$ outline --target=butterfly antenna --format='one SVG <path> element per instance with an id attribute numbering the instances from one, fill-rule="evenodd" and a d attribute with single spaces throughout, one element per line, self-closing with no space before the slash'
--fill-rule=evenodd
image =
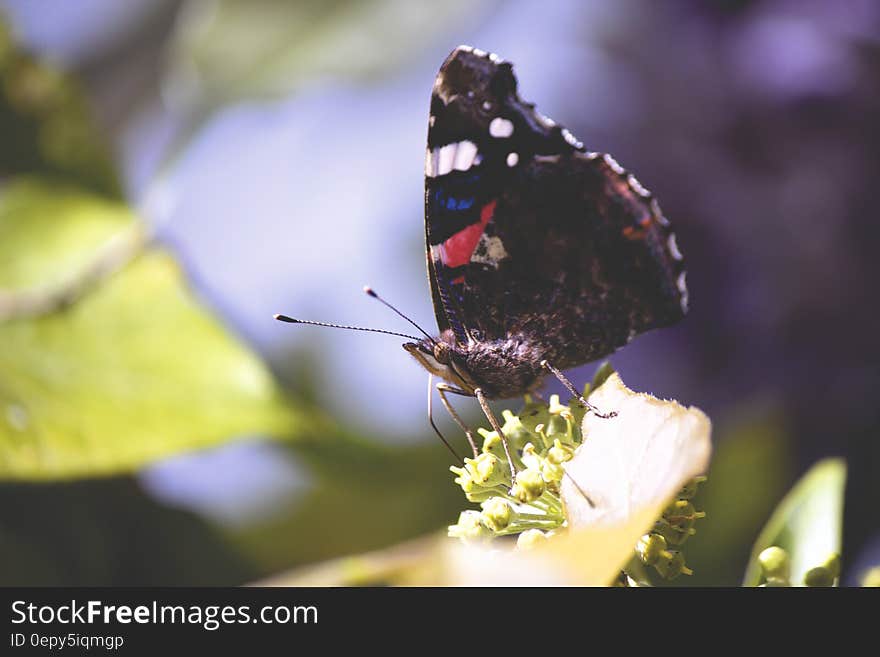
<path id="1" fill-rule="evenodd" d="M 376 299 L 412 325 L 426 337 L 429 339 L 432 344 L 436 344 L 435 339 L 431 336 L 415 322 L 377 294 L 371 287 L 365 285 L 364 290 L 366 294 Z"/>
<path id="2" fill-rule="evenodd" d="M 281 314 L 277 314 L 273 317 L 279 321 L 296 324 L 303 324 L 333 328 L 379 333 L 397 336 L 416 341 L 421 340 L 418 337 L 410 335 L 387 330 L 343 325 L 298 319 Z"/>

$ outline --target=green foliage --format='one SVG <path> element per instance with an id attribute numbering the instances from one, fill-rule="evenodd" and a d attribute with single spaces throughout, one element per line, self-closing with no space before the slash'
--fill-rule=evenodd
<path id="1" fill-rule="evenodd" d="M 255 433 L 290 437 L 308 428 L 312 420 L 282 397 L 263 363 L 224 329 L 192 298 L 172 257 L 154 249 L 139 256 L 119 273 L 97 282 L 69 307 L 38 317 L 12 317 L 0 324 L 0 479 L 39 479 L 103 475 L 134 470 L 146 463 L 185 450 L 214 445 L 240 434 Z M 123 205 L 47 182 L 29 181 L 8 186 L 0 199 L 0 283 L 8 293 L 40 294 L 47 285 L 62 283 L 101 245 L 135 224 Z"/>
<path id="2" fill-rule="evenodd" d="M 49 174 L 61 177 L 103 194 L 120 197 L 121 188 L 109 149 L 91 118 L 87 102 L 77 83 L 68 76 L 19 48 L 8 26 L 0 13 L 0 175 L 27 174 Z"/>
<path id="3" fill-rule="evenodd" d="M 235 585 L 254 577 L 256 572 L 217 529 L 194 513 L 165 507 L 143 491 L 135 480 L 128 476 L 97 479 L 44 483 L 0 483 L 0 586 L 109 586 L 123 584 L 131 586 L 160 586 Z"/>
<path id="4" fill-rule="evenodd" d="M 309 470 L 310 487 L 305 494 L 279 507 L 274 515 L 233 532 L 230 540 L 268 575 L 292 566 L 380 548 L 397 541 L 407 540 L 435 530 L 446 522 L 460 505 L 460 496 L 448 482 L 447 471 L 450 455 L 436 440 L 409 446 L 388 446 L 344 433 L 334 433 L 291 444 L 290 449 Z"/>
<path id="5" fill-rule="evenodd" d="M 490 3 L 483 0 L 478 3 L 453 0 L 441 3 L 414 3 L 407 0 L 378 0 L 372 3 L 353 0 L 309 0 L 298 2 L 220 0 L 210 3 L 188 1 L 172 47 L 171 86 L 185 94 L 185 88 L 198 89 L 200 105 L 214 107 L 245 97 L 279 96 L 315 79 L 329 76 L 353 79 L 373 76 L 386 72 L 424 49 L 426 40 L 449 29 L 464 11 L 471 19 Z"/>
<path id="6" fill-rule="evenodd" d="M 752 551 L 752 556 L 743 583 L 746 587 L 760 584 L 762 576 L 773 578 L 766 564 L 780 559 L 779 552 L 768 548 L 779 548 L 785 552 L 787 561 L 786 567 L 792 583 L 813 586 L 830 586 L 839 574 L 839 555 L 841 550 L 844 490 L 846 477 L 846 464 L 840 459 L 826 459 L 816 464 L 805 474 L 780 503 L 761 532 Z"/>
<path id="7" fill-rule="evenodd" d="M 695 573 L 687 582 L 694 585 L 738 585 L 748 561 L 753 539 L 758 533 L 779 499 L 783 496 L 792 476 L 790 440 L 783 421 L 775 410 L 757 410 L 739 409 L 736 422 L 727 421 L 727 428 L 718 437 L 708 475 L 711 484 L 700 488 L 693 502 L 708 515 L 700 523 L 700 539 L 688 545 L 688 563 Z"/>

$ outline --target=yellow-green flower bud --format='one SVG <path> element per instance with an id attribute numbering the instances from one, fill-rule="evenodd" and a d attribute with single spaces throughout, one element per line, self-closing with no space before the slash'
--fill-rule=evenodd
<path id="1" fill-rule="evenodd" d="M 547 404 L 540 402 L 532 402 L 525 405 L 519 414 L 520 421 L 524 428 L 532 433 L 536 433 L 536 427 L 541 424 L 546 424 L 549 420 L 549 413 Z"/>
<path id="2" fill-rule="evenodd" d="M 707 480 L 706 476 L 698 476 L 692 480 L 679 492 L 678 497 L 684 499 L 691 499 L 696 495 L 699 484 Z"/>
<path id="3" fill-rule="evenodd" d="M 560 415 L 552 415 L 545 427 L 545 431 L 548 437 L 552 440 L 560 439 L 568 441 L 570 440 L 569 432 L 570 430 L 570 426 L 566 419 Z"/>
<path id="4" fill-rule="evenodd" d="M 693 571 L 686 567 L 684 557 L 681 552 L 670 552 L 668 551 L 663 553 L 654 565 L 654 567 L 663 578 L 670 580 L 677 578 L 679 575 L 684 574 L 690 575 Z"/>
<path id="5" fill-rule="evenodd" d="M 483 511 L 481 515 L 483 524 L 496 532 L 502 530 L 508 526 L 510 522 L 512 514 L 512 510 L 510 504 L 502 498 L 498 497 L 492 497 L 481 504 Z"/>
<path id="6" fill-rule="evenodd" d="M 483 453 L 478 455 L 475 459 L 465 459 L 469 471 L 474 482 L 480 486 L 490 487 L 505 483 L 509 476 L 508 468 L 504 462 L 492 453 Z"/>
<path id="7" fill-rule="evenodd" d="M 457 524 L 448 527 L 448 534 L 450 537 L 459 538 L 466 541 L 485 539 L 491 536 L 491 531 L 482 524 L 480 512 L 472 510 L 467 510 L 460 513 L 459 519 Z"/>
<path id="8" fill-rule="evenodd" d="M 829 587 L 833 586 L 834 578 L 828 568 L 824 566 L 818 566 L 807 571 L 804 577 L 804 584 L 808 587 Z"/>
<path id="9" fill-rule="evenodd" d="M 548 459 L 544 459 L 540 465 L 540 471 L 544 480 L 549 484 L 552 482 L 557 484 L 562 481 L 564 474 L 564 470 L 562 466 Z"/>
<path id="10" fill-rule="evenodd" d="M 662 534 L 669 545 L 676 546 L 680 546 L 691 536 L 697 533 L 693 527 L 682 528 L 662 522 L 658 522 L 655 526 L 655 532 Z"/>
<path id="11" fill-rule="evenodd" d="M 525 469 L 518 473 L 513 487 L 511 493 L 515 498 L 525 503 L 531 502 L 540 497 L 543 493 L 545 489 L 545 483 L 539 470 L 532 469 Z"/>
<path id="12" fill-rule="evenodd" d="M 552 415 L 558 415 L 563 412 L 569 410 L 568 407 L 561 404 L 559 395 L 553 393 L 550 397 L 548 408 L 549 413 Z"/>
<path id="13" fill-rule="evenodd" d="M 558 440 L 554 440 L 553 446 L 547 451 L 547 459 L 556 464 L 560 464 L 568 461 L 572 459 L 574 455 L 574 449 L 564 444 Z"/>
<path id="14" fill-rule="evenodd" d="M 766 579 L 779 579 L 787 581 L 790 577 L 790 559 L 788 553 L 780 547 L 776 546 L 772 546 L 765 549 L 759 554 L 758 559 L 759 564 Z"/>
<path id="15" fill-rule="evenodd" d="M 650 565 L 654 565 L 667 550 L 667 543 L 663 536 L 655 533 L 647 533 L 640 538 L 636 547 L 636 551 L 643 564 Z"/>
<path id="16" fill-rule="evenodd" d="M 539 529 L 529 529 L 520 534 L 517 540 L 517 548 L 525 550 L 531 549 L 547 541 L 549 537 Z"/>
<path id="17" fill-rule="evenodd" d="M 841 566 L 840 554 L 836 553 L 832 553 L 826 560 L 826 561 L 823 565 L 828 569 L 833 579 L 836 579 L 840 576 Z"/>
<path id="18" fill-rule="evenodd" d="M 528 442 L 523 449 L 521 458 L 522 462 L 527 468 L 539 470 L 540 469 L 544 459 L 538 455 L 533 444 Z"/>

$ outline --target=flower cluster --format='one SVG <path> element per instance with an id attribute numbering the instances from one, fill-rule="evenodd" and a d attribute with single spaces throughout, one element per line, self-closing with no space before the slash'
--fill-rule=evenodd
<path id="1" fill-rule="evenodd" d="M 517 474 L 513 477 L 497 432 L 477 429 L 483 440 L 481 452 L 476 458 L 465 458 L 463 466 L 450 468 L 469 501 L 480 505 L 481 510 L 466 510 L 461 513 L 457 523 L 449 527 L 449 535 L 467 541 L 488 541 L 499 536 L 518 535 L 517 548 L 527 549 L 542 543 L 555 534 L 565 530 L 569 524 L 562 493 L 563 477 L 570 476 L 563 465 L 573 459 L 576 451 L 583 441 L 582 428 L 585 410 L 576 398 L 563 405 L 558 395 L 552 395 L 548 403 L 526 396 L 524 406 L 517 415 L 505 409 L 501 428 L 509 444 Z M 662 513 L 651 531 L 643 536 L 636 546 L 633 561 L 652 566 L 663 579 L 672 579 L 681 574 L 690 574 L 681 551 L 682 544 L 695 533 L 694 523 L 706 514 L 695 509 L 692 502 L 697 486 L 706 477 L 697 477 L 681 491 Z M 585 386 L 584 397 L 597 390 L 614 372 L 606 362 L 597 373 L 592 383 Z M 645 577 L 630 577 L 624 572 L 622 582 L 632 585 L 647 583 Z"/>
<path id="2" fill-rule="evenodd" d="M 636 555 L 642 564 L 653 567 L 662 578 L 672 580 L 682 574 L 691 575 L 692 571 L 686 566 L 682 546 L 688 538 L 696 533 L 695 524 L 698 519 L 705 517 L 705 512 L 697 511 L 691 501 L 697 491 L 698 485 L 707 479 L 703 475 L 693 480 L 679 492 L 675 500 L 668 506 L 655 524 L 654 529 L 641 537 L 636 547 Z"/>

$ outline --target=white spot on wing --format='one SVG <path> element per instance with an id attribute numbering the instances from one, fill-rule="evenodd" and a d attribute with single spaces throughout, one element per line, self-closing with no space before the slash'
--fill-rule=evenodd
<path id="1" fill-rule="evenodd" d="M 453 165 L 454 170 L 466 171 L 471 167 L 475 160 L 477 153 L 477 146 L 471 141 L 465 140 L 458 143 L 458 147 L 456 153 Z"/>
<path id="2" fill-rule="evenodd" d="M 458 144 L 456 143 L 451 143 L 439 148 L 439 152 L 436 170 L 436 175 L 440 176 L 448 174 L 452 170 L 457 150 Z"/>
<path id="3" fill-rule="evenodd" d="M 631 189 L 641 196 L 645 198 L 650 198 L 651 194 L 634 176 L 630 174 L 627 180 L 629 185 Z"/>
<path id="4" fill-rule="evenodd" d="M 682 272 L 679 276 L 676 283 L 677 288 L 681 295 L 681 307 L 683 311 L 687 313 L 689 297 L 686 282 L 686 272 Z"/>
<path id="5" fill-rule="evenodd" d="M 436 119 L 437 118 L 433 115 L 430 115 L 429 118 L 429 126 L 432 127 L 434 126 Z"/>
<path id="6" fill-rule="evenodd" d="M 563 137 L 569 145 L 576 149 L 583 149 L 583 143 L 578 140 L 574 136 L 568 129 L 563 128 L 561 131 Z"/>
<path id="7" fill-rule="evenodd" d="M 651 209 L 654 216 L 661 225 L 668 227 L 670 224 L 663 214 L 659 204 L 656 199 L 652 199 L 651 204 Z"/>
<path id="8" fill-rule="evenodd" d="M 669 236 L 667 243 L 671 254 L 674 259 L 679 261 L 683 259 L 682 254 L 678 248 L 675 234 L 674 233 Z"/>
<path id="9" fill-rule="evenodd" d="M 471 52 L 475 55 L 478 56 L 483 57 L 487 57 L 488 53 L 487 52 L 477 48 L 472 48 Z"/>
<path id="10" fill-rule="evenodd" d="M 599 155 L 599 153 L 597 152 L 587 151 L 585 154 L 588 160 L 592 160 L 596 159 Z"/>
<path id="11" fill-rule="evenodd" d="M 506 162 L 509 167 L 514 167 L 518 163 L 519 157 L 516 152 L 511 152 L 507 157 Z"/>
<path id="12" fill-rule="evenodd" d="M 426 177 L 435 177 L 436 173 L 436 163 L 434 155 L 436 151 L 426 150 L 425 173 Z"/>
<path id="13" fill-rule="evenodd" d="M 546 116 L 541 113 L 536 111 L 535 113 L 539 121 L 544 127 L 548 128 L 552 128 L 556 126 L 556 122 L 551 118 Z"/>
<path id="14" fill-rule="evenodd" d="M 500 117 L 496 117 L 489 123 L 489 132 L 492 137 L 497 138 L 506 138 L 511 136 L 514 131 L 514 125 L 510 120 Z"/>
<path id="15" fill-rule="evenodd" d="M 609 167 L 616 173 L 620 175 L 624 175 L 626 173 L 622 166 L 609 154 L 604 154 L 604 160 Z"/>

